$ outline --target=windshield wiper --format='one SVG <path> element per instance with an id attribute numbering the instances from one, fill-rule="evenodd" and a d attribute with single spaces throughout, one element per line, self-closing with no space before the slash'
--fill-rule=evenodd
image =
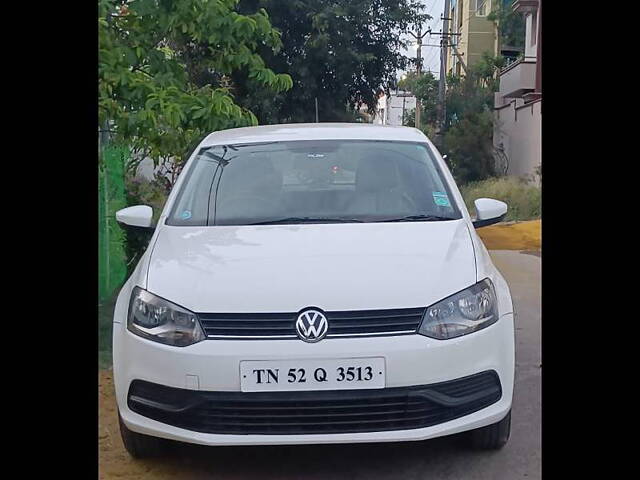
<path id="1" fill-rule="evenodd" d="M 248 224 L 249 225 L 264 225 L 287 224 L 314 223 L 362 223 L 362 220 L 349 218 L 331 217 L 286 217 L 288 218 L 277 219 L 257 222 Z"/>
<path id="2" fill-rule="evenodd" d="M 384 219 L 380 220 L 376 220 L 376 222 L 399 222 L 422 221 L 438 221 L 455 220 L 455 218 L 443 216 L 433 215 L 409 215 L 404 217 Z"/>

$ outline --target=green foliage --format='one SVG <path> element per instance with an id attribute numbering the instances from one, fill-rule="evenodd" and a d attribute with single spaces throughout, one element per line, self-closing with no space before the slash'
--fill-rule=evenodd
<path id="1" fill-rule="evenodd" d="M 100 369 L 110 368 L 112 364 L 112 339 L 113 313 L 117 297 L 117 293 L 106 300 L 99 303 L 98 308 L 98 364 Z"/>
<path id="2" fill-rule="evenodd" d="M 434 139 L 436 135 L 436 123 L 434 118 L 434 122 L 425 122 L 421 121 L 420 129 L 429 139 Z M 415 109 L 410 109 L 405 112 L 403 118 L 403 125 L 410 127 L 415 127 Z M 424 116 L 420 119 L 424 118 Z"/>
<path id="3" fill-rule="evenodd" d="M 523 16 L 520 13 L 514 12 L 512 6 L 514 0 L 502 0 L 502 2 L 493 2 L 494 5 L 491 13 L 487 16 L 488 20 L 495 22 L 497 27 L 500 38 L 500 44 L 504 46 L 514 47 L 520 49 L 524 49 L 525 35 L 525 24 Z"/>
<path id="4" fill-rule="evenodd" d="M 152 207 L 154 211 L 154 221 L 158 218 L 165 203 L 168 195 L 164 183 L 159 179 L 155 179 L 150 181 L 143 179 L 136 178 L 132 176 L 128 176 L 126 181 L 127 199 L 129 205 L 139 204 L 148 205 Z"/>
<path id="5" fill-rule="evenodd" d="M 273 29 L 264 10 L 242 15 L 235 11 L 238 0 L 99 0 L 99 123 L 111 126 L 114 140 L 130 145 L 135 159 L 151 157 L 156 165 L 173 160 L 179 163 L 188 146 L 205 133 L 226 128 L 258 124 L 255 115 L 247 109 L 237 104 L 227 84 L 230 75 L 240 69 L 245 70 L 257 88 L 280 92 L 292 87 L 292 78 L 286 74 L 274 74 L 256 51 L 258 47 L 273 52 L 281 46 L 280 33 Z"/>
<path id="6" fill-rule="evenodd" d="M 415 127 L 415 108 L 413 109 L 409 109 L 404 111 L 402 125 L 405 126 L 411 127 Z"/>
<path id="7" fill-rule="evenodd" d="M 475 180 L 481 180 L 493 175 L 495 171 L 494 164 L 492 137 L 493 131 L 493 112 L 487 111 L 465 113 L 446 133 L 444 139 L 445 151 L 448 156 L 450 166 L 452 173 L 458 182 L 463 183 Z"/>
<path id="8" fill-rule="evenodd" d="M 449 75 L 447 81 L 445 132 L 442 153 L 448 156 L 447 162 L 457 180 L 462 183 L 486 178 L 495 174 L 495 165 L 493 143 L 493 111 L 494 92 L 498 86 L 495 73 L 505 63 L 503 58 L 484 54 L 465 76 Z M 420 100 L 423 109 L 421 117 L 421 129 L 429 138 L 436 139 L 438 80 L 429 72 L 419 77 L 412 71 L 398 83 L 399 87 L 413 92 Z M 405 112 L 404 125 L 415 126 L 415 111 Z"/>
<path id="9" fill-rule="evenodd" d="M 123 179 L 124 164 L 130 154 L 127 148 L 115 145 L 109 145 L 101 150 L 99 162 L 98 181 L 98 200 L 99 204 L 98 227 L 98 293 L 98 322 L 99 364 L 100 368 L 106 368 L 111 365 L 111 343 L 112 313 L 118 291 L 126 277 L 126 237 L 125 232 L 116 221 L 115 216 L 116 211 L 126 206 L 126 200 Z"/>
<path id="10" fill-rule="evenodd" d="M 495 73 L 504 64 L 503 57 L 493 57 L 485 53 L 481 60 L 470 68 L 468 74 L 462 77 L 449 76 L 449 86 L 446 99 L 446 112 L 444 144 L 443 153 L 447 154 L 449 163 L 456 180 L 463 183 L 485 179 L 496 174 L 493 144 L 493 122 L 494 92 L 499 88 Z"/>
<path id="11" fill-rule="evenodd" d="M 421 103 L 421 124 L 434 124 L 437 119 L 438 94 L 439 82 L 431 72 L 422 73 L 419 77 L 414 71 L 406 73 L 408 74 L 398 82 L 398 88 L 413 93 Z M 416 124 L 414 119 L 410 127 Z M 415 119 L 415 112 L 413 118 Z"/>
<path id="12" fill-rule="evenodd" d="M 253 11 L 261 6 L 268 11 L 272 24 L 282 32 L 282 48 L 277 52 L 260 46 L 259 51 L 268 64 L 281 71 L 289 71 L 295 74 L 293 88 L 285 93 L 270 95 L 255 90 L 251 77 L 241 70 L 233 75 L 234 88 L 243 106 L 252 110 L 262 123 L 315 122 L 315 97 L 318 101 L 319 121 L 349 121 L 353 116 L 352 112 L 365 104 L 370 112 L 375 109 L 381 86 L 393 83 L 397 70 L 406 68 L 410 60 L 401 53 L 407 44 L 400 33 L 429 17 L 422 13 L 424 6 L 419 0 L 240 0 L 240 12 Z"/>
<path id="13" fill-rule="evenodd" d="M 125 239 L 125 233 L 115 219 L 115 212 L 126 206 L 123 176 L 124 163 L 128 157 L 128 150 L 124 147 L 112 145 L 101 150 L 98 175 L 98 271 L 99 275 L 98 290 L 99 299 L 103 300 L 111 295 L 116 289 L 120 287 L 126 276 L 125 253 L 124 249 Z"/>
<path id="14" fill-rule="evenodd" d="M 477 182 L 472 182 L 462 186 L 460 189 L 466 205 L 472 215 L 475 213 L 474 200 L 478 198 L 492 198 L 506 202 L 508 205 L 508 212 L 505 221 L 516 221 L 530 220 L 540 218 L 541 214 L 541 189 L 538 185 L 530 183 L 525 180 L 514 177 L 502 177 L 498 178 L 490 178 L 486 180 Z"/>

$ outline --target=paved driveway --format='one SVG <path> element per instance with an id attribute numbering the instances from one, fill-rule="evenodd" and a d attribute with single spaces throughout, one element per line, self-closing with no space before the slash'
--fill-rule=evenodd
<path id="1" fill-rule="evenodd" d="M 170 457 L 135 463 L 123 453 L 118 477 L 127 478 L 127 469 L 136 478 L 233 479 L 401 479 L 405 480 L 418 479 L 541 479 L 541 360 L 540 283 L 541 264 L 539 256 L 511 251 L 492 251 L 491 255 L 510 285 L 516 313 L 516 379 L 510 441 L 502 450 L 495 452 L 475 452 L 459 444 L 459 438 L 442 438 L 421 442 L 374 444 L 299 446 L 224 447 L 212 448 L 190 445 L 180 445 Z M 123 448 L 118 440 L 118 448 Z"/>

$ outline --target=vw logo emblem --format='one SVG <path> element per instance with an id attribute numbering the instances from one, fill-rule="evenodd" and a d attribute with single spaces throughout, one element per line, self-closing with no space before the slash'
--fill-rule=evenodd
<path id="1" fill-rule="evenodd" d="M 317 310 L 311 309 L 302 312 L 298 316 L 295 324 L 297 333 L 300 339 L 306 342 L 313 343 L 320 341 L 326 336 L 328 329 L 328 322 L 324 314 Z"/>

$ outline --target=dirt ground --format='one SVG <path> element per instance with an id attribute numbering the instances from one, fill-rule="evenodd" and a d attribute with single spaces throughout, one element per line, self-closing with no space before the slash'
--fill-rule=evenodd
<path id="1" fill-rule="evenodd" d="M 478 229 L 477 232 L 482 239 L 485 245 L 488 250 L 517 250 L 529 252 L 539 252 L 541 248 L 541 220 L 532 220 L 534 221 L 517 222 L 504 224 L 500 224 Z"/>
<path id="2" fill-rule="evenodd" d="M 184 478 L 187 473 L 191 471 L 190 479 L 201 477 L 194 473 L 190 465 L 192 458 L 182 458 L 178 455 L 173 455 L 168 458 L 149 460 L 135 460 L 130 457 L 124 448 L 119 432 L 118 419 L 113 382 L 112 370 L 99 370 L 99 479 L 123 479 L 146 480 L 155 479 L 159 480 Z"/>
<path id="3" fill-rule="evenodd" d="M 154 475 L 153 467 L 140 461 L 133 461 L 124 449 L 119 433 L 116 405 L 114 394 L 112 370 L 100 370 L 99 375 L 99 478 L 130 478 L 134 479 L 153 478 L 161 478 Z"/>
<path id="4" fill-rule="evenodd" d="M 178 453 L 167 458 L 151 460 L 133 460 L 124 449 L 119 432 L 116 404 L 114 396 L 112 370 L 100 370 L 99 375 L 99 478 L 104 479 L 122 478 L 131 479 L 154 479 L 158 480 L 180 478 L 205 478 L 208 461 L 198 455 L 194 457 L 189 455 L 183 456 Z M 482 228 L 477 230 L 488 250 L 517 250 L 539 255 L 541 246 L 541 221 L 533 221 L 504 224 Z"/>

